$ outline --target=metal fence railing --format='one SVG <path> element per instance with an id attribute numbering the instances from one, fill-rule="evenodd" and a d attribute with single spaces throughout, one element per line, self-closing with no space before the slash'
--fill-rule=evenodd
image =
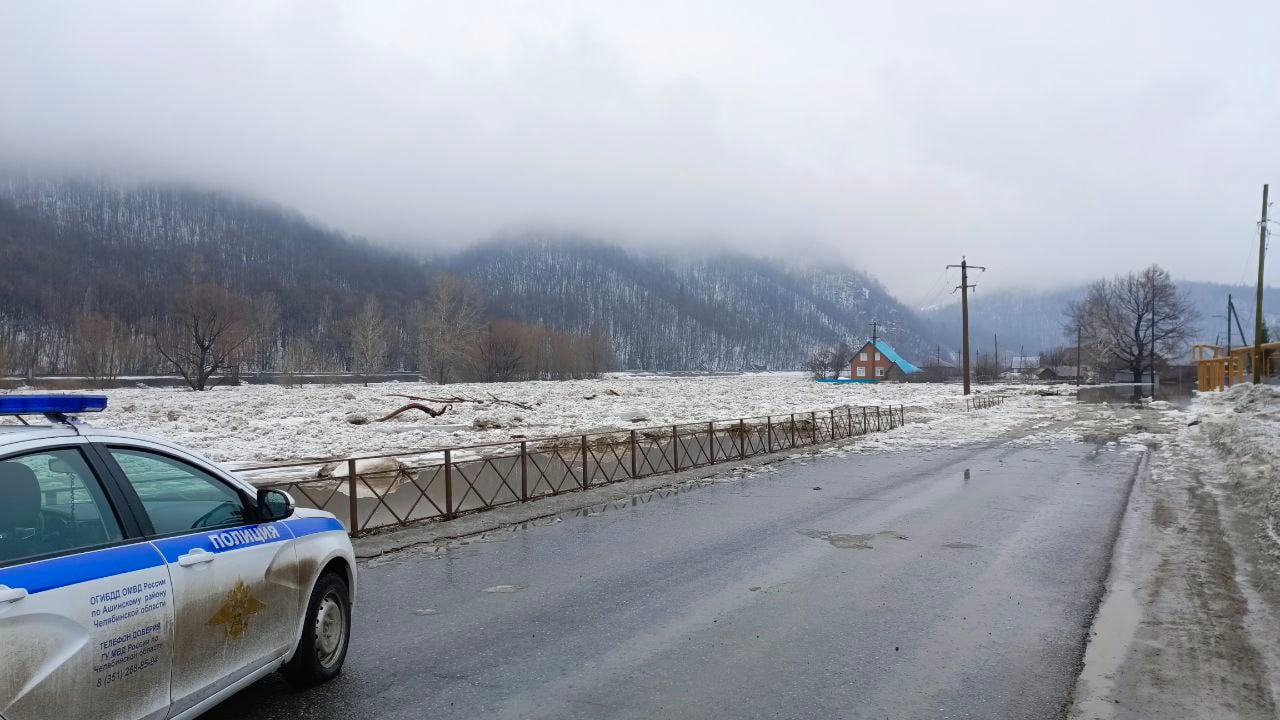
<path id="1" fill-rule="evenodd" d="M 905 423 L 905 407 L 837 407 L 829 410 L 552 437 L 443 448 L 424 451 L 238 468 L 235 472 L 259 486 L 288 490 L 299 505 L 334 513 L 352 535 L 434 519 L 449 519 L 463 514 L 621 481 L 677 472 L 895 428 Z"/>
<path id="2" fill-rule="evenodd" d="M 982 409 L 998 406 L 1003 403 L 1005 399 L 1005 395 L 977 395 L 965 398 L 966 407 L 966 411 Z"/>

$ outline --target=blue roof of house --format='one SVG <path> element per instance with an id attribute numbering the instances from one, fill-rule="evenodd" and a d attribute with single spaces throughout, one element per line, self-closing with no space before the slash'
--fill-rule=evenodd
<path id="1" fill-rule="evenodd" d="M 878 338 L 875 342 L 875 346 L 881 354 L 899 367 L 906 374 L 920 372 L 920 369 L 907 361 L 898 354 L 894 348 Z"/>

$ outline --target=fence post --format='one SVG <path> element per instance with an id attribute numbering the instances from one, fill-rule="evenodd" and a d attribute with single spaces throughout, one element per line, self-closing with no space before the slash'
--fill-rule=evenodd
<path id="1" fill-rule="evenodd" d="M 869 424 L 868 409 L 865 405 L 862 408 L 863 421 L 862 426 L 862 432 L 861 434 L 865 435 L 869 430 Z"/>
<path id="2" fill-rule="evenodd" d="M 673 472 L 679 472 L 679 448 L 678 427 L 674 425 L 672 426 L 673 438 L 672 446 L 673 448 Z"/>
<path id="3" fill-rule="evenodd" d="M 521 482 L 521 502 L 528 502 L 527 471 L 527 445 L 525 441 L 521 441 L 520 446 L 520 460 Z"/>
<path id="4" fill-rule="evenodd" d="M 708 423 L 708 431 L 709 449 L 708 453 L 709 457 L 709 464 L 715 464 L 715 444 L 714 421 Z"/>
<path id="5" fill-rule="evenodd" d="M 745 459 L 745 438 L 744 419 L 740 419 L 738 425 L 739 429 L 738 438 L 739 459 Z"/>
<path id="6" fill-rule="evenodd" d="M 452 483 L 451 450 L 447 448 L 444 452 L 445 460 L 445 517 L 450 518 L 454 515 L 453 502 Z"/>
<path id="7" fill-rule="evenodd" d="M 883 429 L 881 410 L 881 407 L 877 405 L 876 408 L 877 431 L 882 431 Z"/>
<path id="8" fill-rule="evenodd" d="M 900 404 L 900 414 L 899 412 L 900 420 L 900 425 L 905 426 L 905 405 Z"/>
<path id="9" fill-rule="evenodd" d="M 586 434 L 581 436 L 582 468 L 582 487 L 585 491 L 589 486 L 588 463 L 589 454 Z"/>
<path id="10" fill-rule="evenodd" d="M 846 437 L 853 437 L 852 422 L 852 410 L 850 406 L 846 406 Z"/>
<path id="11" fill-rule="evenodd" d="M 349 521 L 349 530 L 350 534 L 355 535 L 359 533 L 357 493 L 356 462 L 354 459 L 348 459 L 348 466 Z"/>
<path id="12" fill-rule="evenodd" d="M 767 453 L 771 453 L 773 449 L 772 446 L 772 415 L 767 416 L 766 428 L 767 432 L 766 443 L 766 447 Z"/>
<path id="13" fill-rule="evenodd" d="M 637 477 L 637 445 L 636 432 L 633 428 L 630 432 L 630 447 L 631 451 L 630 456 L 630 462 L 631 478 L 634 479 Z"/>
<path id="14" fill-rule="evenodd" d="M 789 447 L 793 448 L 797 446 L 796 438 L 795 415 L 793 412 L 790 416 L 789 427 Z"/>
<path id="15" fill-rule="evenodd" d="M 812 442 L 809 444 L 817 444 L 818 440 L 818 435 L 816 421 L 816 411 L 811 411 L 811 434 Z"/>
<path id="16" fill-rule="evenodd" d="M 836 433 L 836 424 L 834 407 L 829 412 L 830 415 L 829 420 L 829 440 L 834 440 Z"/>

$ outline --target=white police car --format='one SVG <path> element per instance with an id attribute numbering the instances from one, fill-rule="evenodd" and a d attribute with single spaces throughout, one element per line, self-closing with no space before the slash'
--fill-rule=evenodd
<path id="1" fill-rule="evenodd" d="M 342 525 L 329 513 L 295 507 L 291 498 L 279 490 L 258 490 L 193 453 L 161 441 L 90 427 L 67 418 L 71 414 L 105 409 L 106 397 L 58 395 L 32 396 L 0 395 L 0 416 L 45 415 L 50 425 L 0 425 L 0 720 L 193 718 L 248 684 L 278 669 L 295 684 L 308 685 L 334 678 L 345 661 L 356 578 L 352 547 Z"/>

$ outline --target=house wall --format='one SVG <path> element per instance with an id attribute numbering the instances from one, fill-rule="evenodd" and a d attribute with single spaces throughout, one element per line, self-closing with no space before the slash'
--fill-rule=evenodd
<path id="1" fill-rule="evenodd" d="M 873 379 L 879 377 L 884 378 L 883 373 L 888 373 L 892 363 L 878 352 L 870 342 L 854 353 L 851 363 L 850 378 L 855 379 Z M 877 370 L 881 371 L 882 375 L 877 375 Z"/>

